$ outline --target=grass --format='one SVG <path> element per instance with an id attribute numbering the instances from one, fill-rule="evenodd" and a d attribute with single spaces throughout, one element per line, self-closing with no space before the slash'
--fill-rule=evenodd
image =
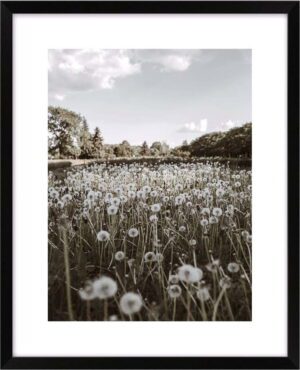
<path id="1" fill-rule="evenodd" d="M 210 158 L 204 157 L 200 157 L 186 158 L 171 156 L 159 157 L 148 156 L 144 157 L 125 157 L 105 159 L 85 159 L 87 160 L 77 159 L 79 160 L 72 159 L 68 161 L 66 160 L 49 160 L 48 165 L 49 170 L 53 170 L 72 166 L 89 165 L 96 163 L 101 164 L 110 164 L 114 165 L 127 164 L 133 164 L 135 163 L 152 165 L 159 164 L 167 164 L 190 163 L 206 163 L 208 160 L 212 163 L 229 164 L 233 168 L 243 167 L 244 168 L 251 168 L 251 158 L 234 158 L 214 157 Z"/>
<path id="2" fill-rule="evenodd" d="M 87 320 L 200 321 L 240 321 L 251 320 L 251 171 L 205 160 L 205 162 L 159 163 L 94 164 L 66 169 L 63 177 L 49 171 L 49 311 L 49 320 Z"/>
<path id="3" fill-rule="evenodd" d="M 63 168 L 70 167 L 72 164 L 72 162 L 67 160 L 60 160 L 56 161 L 49 161 L 48 164 L 48 170 L 53 170 Z"/>

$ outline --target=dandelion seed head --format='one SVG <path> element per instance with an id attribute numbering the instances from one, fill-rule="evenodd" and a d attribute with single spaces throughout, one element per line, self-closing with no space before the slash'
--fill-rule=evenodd
<path id="1" fill-rule="evenodd" d="M 115 259 L 116 261 L 120 261 L 124 260 L 125 256 L 125 253 L 122 251 L 117 251 L 115 254 Z"/>
<path id="2" fill-rule="evenodd" d="M 217 224 L 219 221 L 218 217 L 214 216 L 210 216 L 209 219 L 209 223 L 212 224 Z"/>
<path id="3" fill-rule="evenodd" d="M 116 215 L 118 212 L 118 207 L 117 207 L 113 205 L 112 205 L 108 207 L 107 210 L 108 215 Z"/>
<path id="4" fill-rule="evenodd" d="M 150 252 L 145 253 L 144 258 L 145 262 L 152 262 L 156 260 L 156 256 L 155 253 L 150 251 Z"/>
<path id="5" fill-rule="evenodd" d="M 107 231 L 103 230 L 101 230 L 101 231 L 97 233 L 97 240 L 102 242 L 104 241 L 108 241 L 110 239 L 110 235 Z"/>
<path id="6" fill-rule="evenodd" d="M 231 279 L 229 277 L 225 276 L 226 277 L 221 278 L 219 282 L 220 287 L 223 289 L 227 289 L 231 287 Z"/>
<path id="7" fill-rule="evenodd" d="M 203 286 L 198 289 L 196 294 L 198 299 L 203 302 L 207 301 L 210 297 L 210 295 L 209 291 L 207 287 Z"/>
<path id="8" fill-rule="evenodd" d="M 157 213 L 155 212 L 159 212 L 161 209 L 161 205 L 157 203 L 158 204 L 153 204 L 151 207 L 151 211 Z"/>
<path id="9" fill-rule="evenodd" d="M 120 303 L 120 307 L 122 312 L 127 315 L 131 315 L 137 313 L 142 309 L 143 303 L 142 299 L 140 295 L 132 292 L 129 292 L 124 294 L 121 298 Z"/>
<path id="10" fill-rule="evenodd" d="M 178 275 L 176 275 L 172 274 L 174 275 L 170 275 L 168 281 L 171 285 L 176 284 L 179 282 L 179 278 Z"/>
<path id="11" fill-rule="evenodd" d="M 206 226 L 207 226 L 209 222 L 208 221 L 207 219 L 202 219 L 200 222 L 201 226 L 205 227 Z"/>
<path id="12" fill-rule="evenodd" d="M 220 262 L 219 260 L 213 260 L 212 262 L 206 265 L 207 270 L 211 272 L 215 272 L 218 271 L 219 266 Z"/>
<path id="13" fill-rule="evenodd" d="M 163 254 L 161 253 L 156 253 L 156 257 L 155 258 L 158 263 L 159 263 L 163 262 L 164 258 Z"/>
<path id="14" fill-rule="evenodd" d="M 134 238 L 138 236 L 139 234 L 139 233 L 138 229 L 134 228 L 130 228 L 128 231 L 128 235 L 132 238 Z"/>
<path id="15" fill-rule="evenodd" d="M 60 209 L 63 209 L 64 207 L 64 203 L 62 201 L 58 201 L 57 203 L 57 207 Z"/>
<path id="16" fill-rule="evenodd" d="M 179 232 L 183 233 L 186 232 L 186 227 L 182 225 L 182 226 L 179 227 Z"/>
<path id="17" fill-rule="evenodd" d="M 221 208 L 213 208 L 212 214 L 217 217 L 220 217 L 222 214 L 223 213 Z"/>
<path id="18" fill-rule="evenodd" d="M 82 300 L 92 300 L 96 298 L 96 297 L 92 282 L 91 281 L 87 281 L 84 287 L 79 289 L 78 292 L 79 295 Z"/>
<path id="19" fill-rule="evenodd" d="M 175 284 L 173 285 L 168 286 L 167 290 L 170 297 L 171 298 L 177 298 L 181 296 L 182 292 L 182 290 L 180 286 Z"/>
<path id="20" fill-rule="evenodd" d="M 153 222 L 154 223 L 158 221 L 158 217 L 155 215 L 151 215 L 149 218 L 150 222 Z"/>
<path id="21" fill-rule="evenodd" d="M 239 264 L 238 264 L 235 262 L 230 262 L 227 267 L 227 270 L 232 273 L 236 273 L 238 272 L 240 268 Z"/>
<path id="22" fill-rule="evenodd" d="M 115 281 L 111 278 L 106 276 L 103 276 L 93 282 L 93 286 L 94 292 L 96 297 L 102 300 L 103 299 L 107 299 L 114 296 L 116 294 L 117 290 L 117 285 Z"/>
<path id="23" fill-rule="evenodd" d="M 203 273 L 201 269 L 195 268 L 195 267 L 191 265 L 186 264 L 178 268 L 178 276 L 180 280 L 185 282 L 189 284 L 190 283 L 195 283 L 200 281 L 203 275 Z"/>

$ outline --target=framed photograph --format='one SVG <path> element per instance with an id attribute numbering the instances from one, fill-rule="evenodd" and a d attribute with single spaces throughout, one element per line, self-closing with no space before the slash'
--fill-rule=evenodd
<path id="1" fill-rule="evenodd" d="M 240 2 L 172 1 L 125 1 L 27 2 L 3 1 L 1 8 L 1 367 L 9 369 L 219 369 L 264 368 L 297 369 L 299 364 L 299 2 L 263 1 Z"/>

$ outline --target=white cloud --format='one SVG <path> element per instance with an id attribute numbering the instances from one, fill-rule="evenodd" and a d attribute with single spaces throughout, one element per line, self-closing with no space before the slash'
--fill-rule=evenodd
<path id="1" fill-rule="evenodd" d="M 161 66 L 162 65 L 164 70 L 169 71 L 184 71 L 188 69 L 191 64 L 191 58 L 187 56 L 173 55 L 167 55 L 169 56 L 162 57 L 160 61 Z"/>
<path id="2" fill-rule="evenodd" d="M 231 129 L 237 126 L 239 126 L 239 123 L 237 122 L 231 121 L 233 120 L 229 120 L 225 122 L 220 123 L 219 130 L 222 131 L 226 131 Z"/>
<path id="3" fill-rule="evenodd" d="M 207 130 L 208 120 L 206 119 L 201 119 L 199 123 L 195 123 L 194 121 L 187 123 L 186 123 L 177 130 L 177 132 L 186 133 L 205 133 Z"/>
<path id="4" fill-rule="evenodd" d="M 134 62 L 130 59 L 128 51 L 124 50 L 98 50 L 80 49 L 78 50 L 64 49 L 49 50 L 49 92 L 51 96 L 62 96 L 70 92 L 83 91 L 90 91 L 100 89 L 112 89 L 118 79 L 139 73 L 141 69 L 140 63 Z"/>
<path id="5" fill-rule="evenodd" d="M 66 98 L 65 97 L 64 95 L 56 94 L 55 93 L 54 98 L 57 100 L 62 101 Z"/>
<path id="6" fill-rule="evenodd" d="M 55 96 L 65 96 L 71 93 L 99 90 L 100 89 L 113 89 L 119 79 L 134 75 L 140 73 L 145 65 L 149 65 L 155 70 L 162 72 L 183 72 L 189 69 L 192 64 L 196 61 L 207 62 L 207 57 L 201 50 L 167 49 L 132 49 L 120 50 L 114 49 L 110 50 L 100 49 L 51 49 L 48 55 L 49 97 L 59 100 Z"/>
<path id="7" fill-rule="evenodd" d="M 178 72 L 186 71 L 191 65 L 194 60 L 198 60 L 199 55 L 201 54 L 201 50 L 191 50 L 169 49 L 163 49 L 165 50 L 157 49 L 148 49 L 146 50 L 131 50 L 130 52 L 133 58 L 143 64 L 145 63 L 152 64 L 154 68 L 159 67 L 160 71 L 165 72 L 177 71 Z"/>

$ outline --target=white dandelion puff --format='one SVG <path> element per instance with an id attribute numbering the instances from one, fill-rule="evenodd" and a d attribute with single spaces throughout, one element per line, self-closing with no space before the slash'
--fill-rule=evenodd
<path id="1" fill-rule="evenodd" d="M 124 260 L 125 256 L 125 253 L 122 251 L 117 251 L 115 254 L 115 259 L 116 261 L 120 261 Z"/>
<path id="2" fill-rule="evenodd" d="M 151 215 L 149 218 L 150 222 L 153 222 L 154 223 L 158 221 L 158 217 L 155 215 Z"/>
<path id="3" fill-rule="evenodd" d="M 196 294 L 198 299 L 203 302 L 208 300 L 210 298 L 210 294 L 208 288 L 206 287 L 202 287 L 198 289 Z"/>
<path id="4" fill-rule="evenodd" d="M 117 207 L 113 205 L 112 205 L 108 207 L 107 210 L 108 215 L 116 215 L 118 211 L 118 207 Z"/>
<path id="5" fill-rule="evenodd" d="M 203 219 L 200 221 L 200 225 L 204 227 L 208 225 L 208 223 L 209 223 L 207 219 Z"/>
<path id="6" fill-rule="evenodd" d="M 140 311 L 143 305 L 143 303 L 142 299 L 140 295 L 132 292 L 129 292 L 124 294 L 121 298 L 120 303 L 120 307 L 122 312 L 127 315 L 131 315 L 136 313 Z"/>
<path id="7" fill-rule="evenodd" d="M 110 239 L 110 235 L 107 231 L 103 230 L 101 230 L 101 231 L 97 233 L 97 237 L 98 241 L 104 242 L 102 241 L 108 241 Z"/>
<path id="8" fill-rule="evenodd" d="M 218 217 L 214 216 L 210 216 L 209 219 L 209 223 L 212 224 L 217 224 L 219 221 Z"/>
<path id="9" fill-rule="evenodd" d="M 65 203 L 66 203 L 72 200 L 72 196 L 70 194 L 66 194 L 62 197 L 62 201 Z"/>
<path id="10" fill-rule="evenodd" d="M 221 280 L 220 278 L 219 284 L 221 288 L 226 289 L 230 288 L 231 286 L 231 279 L 228 277 L 227 276 L 223 277 Z"/>
<path id="11" fill-rule="evenodd" d="M 230 262 L 227 267 L 227 270 L 232 273 L 236 273 L 238 272 L 240 268 L 239 264 L 238 264 L 234 262 Z"/>
<path id="12" fill-rule="evenodd" d="M 203 273 L 201 269 L 197 268 L 196 268 L 191 265 L 186 264 L 186 265 L 181 266 L 178 270 L 178 276 L 180 280 L 185 282 L 188 283 L 194 283 L 198 282 L 202 279 Z"/>
<path id="13" fill-rule="evenodd" d="M 222 209 L 220 208 L 213 208 L 212 214 L 217 217 L 220 217 L 222 214 Z"/>
<path id="14" fill-rule="evenodd" d="M 64 207 L 64 203 L 62 201 L 58 201 L 57 203 L 57 207 L 60 209 L 63 209 Z"/>
<path id="15" fill-rule="evenodd" d="M 167 290 L 170 297 L 171 298 L 177 298 L 181 296 L 182 292 L 182 290 L 180 286 L 176 284 L 168 286 Z"/>
<path id="16" fill-rule="evenodd" d="M 175 197 L 175 205 L 182 205 L 184 201 L 184 197 L 181 195 L 179 195 Z"/>
<path id="17" fill-rule="evenodd" d="M 100 299 L 107 299 L 114 296 L 116 294 L 117 290 L 117 285 L 115 281 L 111 278 L 109 277 L 103 276 L 93 282 L 93 287 L 95 294 L 96 297 Z"/>
<path id="18" fill-rule="evenodd" d="M 112 198 L 110 201 L 110 203 L 112 206 L 119 207 L 121 201 L 120 198 L 114 197 L 116 198 Z"/>
<path id="19" fill-rule="evenodd" d="M 158 263 L 159 263 L 163 262 L 164 258 L 163 254 L 161 253 L 156 253 L 156 257 L 155 258 Z"/>
<path id="20" fill-rule="evenodd" d="M 134 228 L 130 228 L 128 231 L 128 235 L 132 238 L 134 238 L 138 236 L 139 234 L 139 233 L 138 229 Z"/>
<path id="21" fill-rule="evenodd" d="M 219 260 L 215 260 L 210 263 L 206 265 L 207 270 L 211 272 L 216 272 L 218 270 L 220 262 Z"/>
<path id="22" fill-rule="evenodd" d="M 161 205 L 159 204 L 153 204 L 151 207 L 151 211 L 157 213 L 155 212 L 159 212 L 161 209 Z"/>
<path id="23" fill-rule="evenodd" d="M 78 290 L 78 293 L 81 299 L 84 300 L 92 300 L 96 298 L 95 292 L 93 287 L 93 283 L 91 281 L 87 281 L 84 287 Z"/>
<path id="24" fill-rule="evenodd" d="M 128 191 L 128 198 L 133 199 L 135 199 L 136 195 L 136 192 L 132 190 Z"/>
<path id="25" fill-rule="evenodd" d="M 173 284 L 177 284 L 179 282 L 179 278 L 178 275 L 173 275 L 175 274 L 171 275 L 170 274 L 168 281 L 169 283 L 173 285 Z"/>
<path id="26" fill-rule="evenodd" d="M 143 187 L 143 191 L 147 194 L 151 192 L 151 187 L 146 185 L 146 186 Z"/>
<path id="27" fill-rule="evenodd" d="M 178 191 L 182 191 L 183 190 L 183 186 L 181 184 L 177 184 L 175 187 L 176 190 Z"/>
<path id="28" fill-rule="evenodd" d="M 182 225 L 182 226 L 179 227 L 179 232 L 184 233 L 186 232 L 186 227 Z"/>
<path id="29" fill-rule="evenodd" d="M 156 256 L 154 252 L 147 252 L 146 254 L 145 252 L 144 258 L 145 262 L 152 262 L 156 260 Z"/>

